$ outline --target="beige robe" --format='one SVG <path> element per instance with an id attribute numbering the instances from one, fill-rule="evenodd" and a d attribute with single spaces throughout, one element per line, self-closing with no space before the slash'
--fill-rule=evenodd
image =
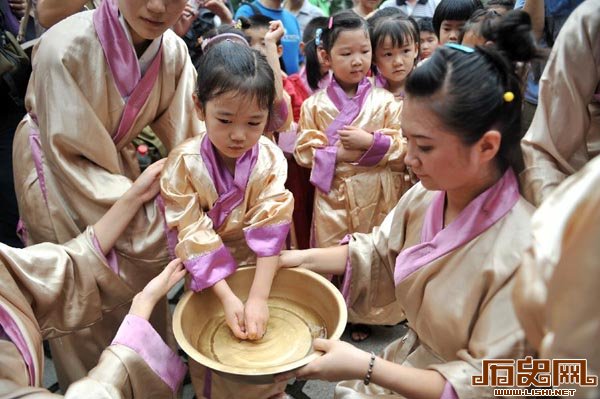
<path id="1" fill-rule="evenodd" d="M 279 225 L 291 223 L 293 207 L 293 196 L 284 186 L 287 175 L 287 165 L 282 152 L 274 143 L 265 137 L 261 137 L 258 144 L 258 158 L 249 178 L 242 203 L 234 209 L 220 227 L 214 228 L 213 222 L 207 213 L 219 197 L 215 185 L 210 176 L 200 151 L 202 140 L 208 139 L 204 133 L 187 141 L 172 151 L 161 179 L 161 188 L 165 201 L 166 215 L 169 227 L 177 229 L 179 242 L 176 248 L 176 255 L 186 261 L 207 254 L 224 245 L 231 254 L 238 266 L 256 265 L 256 255 L 249 247 L 244 233 L 245 229 Z M 242 397 L 246 399 L 264 399 L 285 389 L 286 382 L 268 385 L 256 385 L 240 384 L 224 378 L 215 373 L 211 373 L 211 381 L 210 396 L 205 396 L 206 368 L 189 359 L 190 371 L 196 395 L 200 398 L 214 399 Z"/>
<path id="2" fill-rule="evenodd" d="M 338 244 L 346 234 L 356 232 L 367 233 L 380 224 L 391 209 L 395 206 L 403 190 L 403 180 L 399 179 L 399 174 L 404 172 L 405 141 L 400 132 L 400 115 L 403 104 L 396 101 L 391 93 L 384 89 L 373 87 L 365 100 L 364 105 L 352 124 L 370 132 L 378 131 L 391 137 L 391 144 L 387 153 L 375 166 L 369 167 L 344 162 L 336 164 L 334 176 L 330 192 L 326 194 L 315 188 L 315 193 L 311 240 L 314 247 L 326 247 Z M 325 132 L 327 128 L 340 112 L 330 99 L 326 90 L 321 90 L 305 100 L 302 107 L 294 156 L 299 165 L 312 169 L 316 150 L 328 145 L 328 138 Z"/>
<path id="3" fill-rule="evenodd" d="M 522 197 L 508 213 L 480 235 L 461 247 L 439 258 L 411 274 L 395 286 L 394 271 L 396 258 L 401 251 L 419 243 L 425 214 L 434 194 L 418 183 L 405 194 L 380 227 L 375 228 L 372 234 L 354 234 L 348 245 L 352 270 L 349 295 L 347 301 L 350 313 L 356 317 L 365 318 L 394 310 L 397 305 L 405 312 L 409 328 L 405 336 L 389 345 L 382 354 L 385 359 L 411 367 L 436 370 L 451 384 L 461 399 L 493 398 L 493 388 L 471 387 L 471 376 L 481 374 L 482 358 L 520 358 L 525 356 L 525 339 L 513 309 L 510 299 L 515 273 L 520 263 L 521 255 L 530 242 L 530 216 L 533 209 Z M 401 396 L 373 384 L 365 387 L 362 381 L 345 381 L 336 386 L 336 398 L 366 398 L 370 397 L 397 398 Z"/>
<path id="4" fill-rule="evenodd" d="M 0 305 L 17 325 L 32 357 L 35 373 L 31 382 L 26 364 L 16 345 L 9 340 L 0 339 L 0 398 L 53 398 L 62 396 L 50 393 L 43 388 L 44 357 L 42 340 L 62 335 L 79 328 L 92 324 L 101 318 L 104 313 L 116 308 L 127 309 L 131 292 L 125 283 L 121 281 L 108 266 L 103 256 L 97 253 L 92 244 L 93 229 L 88 229 L 85 233 L 67 243 L 62 247 L 47 243 L 24 249 L 14 249 L 0 244 Z M 73 384 L 64 396 L 70 398 L 166 398 L 175 396 L 169 387 L 135 351 L 123 345 L 115 344 L 105 349 L 97 366 L 83 379 Z"/>
<path id="5" fill-rule="evenodd" d="M 532 123 L 522 142 L 525 169 L 520 175 L 523 196 L 538 207 L 564 179 L 579 170 L 591 159 L 600 153 L 600 97 L 593 99 L 595 93 L 600 93 L 600 48 L 598 42 L 600 35 L 600 3 L 596 1 L 586 1 L 576 8 L 564 25 L 555 43 L 540 81 L 538 106 Z"/>
<path id="6" fill-rule="evenodd" d="M 124 102 L 115 85 L 92 21 L 93 12 L 79 13 L 60 23 L 44 34 L 35 50 L 32 74 L 26 99 L 28 113 L 37 116 L 38 126 L 28 114 L 17 128 L 13 150 L 15 185 L 20 214 L 28 230 L 28 244 L 44 242 L 64 243 L 80 234 L 87 225 L 92 225 L 128 190 L 140 171 L 132 141 L 144 127 L 149 125 L 169 150 L 197 131 L 197 122 L 191 98 L 195 82 L 195 72 L 184 43 L 171 31 L 164 33 L 162 47 L 163 57 L 158 78 L 130 131 L 117 144 L 113 143 L 111 136 L 117 129 L 124 107 Z M 133 292 L 137 292 L 164 268 L 169 259 L 163 216 L 154 202 L 148 202 L 137 214 L 115 245 L 115 249 L 121 276 Z M 91 328 L 50 341 L 61 387 L 81 378 L 97 363 L 101 353 L 110 342 L 125 314 L 123 309 L 110 314 Z M 30 132 L 39 128 L 47 202 L 43 196 L 30 145 Z M 153 324 L 164 338 L 170 334 L 170 323 L 166 301 L 161 301 L 153 314 Z"/>
<path id="7" fill-rule="evenodd" d="M 537 350 L 541 359 L 588 359 L 588 374 L 600 376 L 600 347 L 597 342 L 600 335 L 600 313 L 597 308 L 600 301 L 600 193 L 598 189 L 600 182 L 600 158 L 595 158 L 580 171 L 563 182 L 542 205 L 535 214 L 532 221 L 532 243 L 526 253 L 518 275 L 513 297 L 517 314 L 529 341 Z M 584 388 L 576 387 L 578 397 L 584 397 Z M 596 394 L 600 397 L 600 391 L 595 387 Z"/>

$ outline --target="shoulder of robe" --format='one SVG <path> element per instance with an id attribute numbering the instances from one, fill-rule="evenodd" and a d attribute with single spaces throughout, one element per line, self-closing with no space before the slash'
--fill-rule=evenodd
<path id="1" fill-rule="evenodd" d="M 169 154 L 169 164 L 173 159 L 188 155 L 196 155 L 200 154 L 200 147 L 203 139 L 206 133 L 201 133 L 200 135 L 192 137 L 184 141 L 175 147 Z"/>
<path id="2" fill-rule="evenodd" d="M 178 70 L 182 69 L 186 62 L 191 62 L 185 42 L 170 29 L 168 29 L 163 35 L 163 56 L 167 62 L 163 62 L 163 65 L 172 65 Z"/>
<path id="3" fill-rule="evenodd" d="M 377 87 L 374 86 L 370 94 L 373 98 L 377 98 L 379 101 L 384 102 L 390 102 L 395 101 L 395 98 L 393 94 L 389 91 L 383 88 Z"/>
<path id="4" fill-rule="evenodd" d="M 267 162 L 262 162 L 259 164 L 265 165 L 267 169 L 271 169 L 273 166 L 278 165 L 285 163 L 285 157 L 281 149 L 271 140 L 265 136 L 261 136 L 258 143 L 259 147 L 258 155 L 259 159 L 264 158 Z M 272 165 L 274 161 L 275 165 Z"/>

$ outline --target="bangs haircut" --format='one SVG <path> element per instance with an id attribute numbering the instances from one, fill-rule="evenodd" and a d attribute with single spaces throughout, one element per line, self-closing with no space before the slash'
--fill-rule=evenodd
<path id="1" fill-rule="evenodd" d="M 432 22 L 436 35 L 440 38 L 440 30 L 442 22 L 446 20 L 463 21 L 467 21 L 471 16 L 475 10 L 483 8 L 483 6 L 480 0 L 442 0 L 436 8 L 433 17 Z"/>
<path id="2" fill-rule="evenodd" d="M 330 53 L 332 48 L 341 32 L 346 31 L 359 30 L 363 30 L 367 39 L 369 36 L 369 28 L 366 20 L 361 17 L 353 11 L 349 10 L 344 10 L 337 13 L 332 16 L 332 28 L 323 29 L 322 40 L 323 44 L 322 45 L 324 50 L 328 53 Z"/>
<path id="3" fill-rule="evenodd" d="M 418 48 L 420 40 L 418 25 L 414 19 L 401 16 L 388 17 L 380 20 L 371 30 L 370 34 L 373 51 L 383 43 L 387 37 L 391 38 L 392 46 L 401 48 L 410 44 L 416 44 Z"/>
<path id="4" fill-rule="evenodd" d="M 207 102 L 221 95 L 229 92 L 238 94 L 251 101 L 256 101 L 261 109 L 271 110 L 275 95 L 275 85 L 273 72 L 265 57 L 256 50 L 252 49 L 246 45 L 229 40 L 225 40 L 210 48 L 202 58 L 199 65 L 196 94 L 200 103 L 205 107 Z"/>

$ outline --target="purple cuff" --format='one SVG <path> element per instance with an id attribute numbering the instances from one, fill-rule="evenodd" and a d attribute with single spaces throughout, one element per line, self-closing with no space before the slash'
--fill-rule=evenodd
<path id="1" fill-rule="evenodd" d="M 114 248 L 112 248 L 108 253 L 106 257 L 99 243 L 95 232 L 93 232 L 92 241 L 95 250 L 100 258 L 104 260 L 104 261 L 110 268 L 114 273 L 119 274 L 119 267 L 118 262 Z"/>
<path id="2" fill-rule="evenodd" d="M 363 155 L 357 162 L 359 166 L 374 166 L 380 162 L 389 150 L 391 143 L 391 138 L 384 134 L 379 132 L 375 132 L 373 142 L 371 146 Z"/>
<path id="3" fill-rule="evenodd" d="M 347 306 L 349 304 L 351 283 L 352 279 L 352 268 L 350 259 L 349 255 L 346 260 L 346 265 L 345 270 L 342 281 L 341 292 L 345 300 Z M 339 245 L 348 245 L 351 238 L 351 234 L 347 234 L 339 243 Z"/>
<path id="4" fill-rule="evenodd" d="M 297 135 L 297 126 L 294 121 L 290 130 L 289 131 L 281 132 L 279 134 L 278 141 L 277 143 L 279 147 L 284 153 L 286 155 L 292 155 L 294 152 Z"/>
<path id="5" fill-rule="evenodd" d="M 184 264 L 191 276 L 191 281 L 190 288 L 195 292 L 199 291 L 212 286 L 235 272 L 237 268 L 237 264 L 228 250 L 223 244 L 217 249 L 199 256 L 184 261 Z"/>
<path id="6" fill-rule="evenodd" d="M 279 102 L 274 104 L 273 110 L 270 116 L 266 128 L 265 126 L 265 131 L 268 132 L 277 131 L 284 124 L 288 117 L 289 113 L 288 107 L 286 101 L 282 98 Z"/>
<path id="7" fill-rule="evenodd" d="M 336 159 L 337 155 L 337 147 L 333 146 L 329 146 L 324 148 L 316 150 L 314 160 L 313 166 L 310 177 L 310 182 L 325 194 L 329 193 L 335 172 Z"/>
<path id="8" fill-rule="evenodd" d="M 450 383 L 451 382 L 446 381 L 446 383 L 440 399 L 458 399 L 458 395 L 453 387 Z"/>
<path id="9" fill-rule="evenodd" d="M 252 228 L 252 227 L 244 229 L 244 233 L 246 241 L 251 250 L 255 253 L 257 257 L 266 257 L 279 255 L 282 250 L 290 229 L 290 222 L 273 225 L 270 225 Z"/>
<path id="10" fill-rule="evenodd" d="M 175 393 L 178 389 L 186 373 L 187 369 L 177 354 L 173 352 L 154 329 L 148 321 L 135 315 L 129 314 L 124 319 L 112 343 L 113 345 L 118 344 L 123 345 L 135 351 L 149 366 L 171 389 Z"/>

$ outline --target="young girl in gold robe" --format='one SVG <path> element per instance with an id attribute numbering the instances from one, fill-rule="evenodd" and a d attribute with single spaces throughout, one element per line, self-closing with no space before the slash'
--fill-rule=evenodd
<path id="1" fill-rule="evenodd" d="M 159 190 L 158 179 L 164 161 L 150 166 L 98 222 L 76 238 L 62 245 L 43 243 L 23 249 L 16 249 L 0 244 L 0 397 L 5 398 L 53 398 L 58 396 L 43 389 L 44 357 L 42 339 L 55 338 L 91 324 L 102 318 L 104 314 L 117 308 L 127 309 L 133 294 L 128 286 L 111 267 L 106 256 L 122 232 L 143 204 L 156 196 Z M 129 312 L 115 336 L 111 337 L 112 344 L 104 350 L 99 362 L 89 374 L 69 387 L 64 394 L 69 398 L 94 398 L 175 397 L 187 370 L 176 352 L 172 351 L 148 321 L 154 306 L 186 272 L 177 259 L 172 262 L 134 298 Z"/>
<path id="2" fill-rule="evenodd" d="M 261 339 L 265 333 L 269 315 L 267 304 L 272 281 L 276 271 L 278 256 L 284 245 L 290 228 L 294 197 L 284 187 L 287 169 L 285 158 L 277 145 L 263 135 L 270 113 L 275 91 L 274 75 L 265 57 L 244 42 L 231 37 L 211 47 L 201 59 L 198 71 L 197 91 L 194 97 L 197 115 L 206 124 L 206 132 L 183 143 L 171 153 L 161 179 L 161 187 L 165 201 L 167 224 L 177 232 L 176 255 L 183 260 L 191 278 L 190 288 L 195 291 L 212 288 L 223 304 L 227 323 L 237 338 L 254 340 Z M 241 395 L 246 398 L 265 398 L 283 391 L 285 384 L 262 386 L 243 386 L 224 379 L 191 361 L 191 370 L 195 389 L 198 397 L 215 398 L 229 398 Z M 232 292 L 225 279 L 240 266 L 256 264 L 256 273 L 245 304 Z"/>
<path id="3" fill-rule="evenodd" d="M 310 181 L 316 187 L 314 203 L 311 240 L 313 247 L 325 247 L 337 244 L 346 234 L 356 232 L 369 233 L 374 226 L 379 225 L 398 200 L 400 192 L 400 182 L 394 176 L 394 172 L 405 170 L 402 159 L 405 148 L 400 132 L 400 116 L 401 106 L 387 90 L 374 87 L 366 75 L 371 65 L 371 47 L 367 22 L 349 10 L 330 17 L 328 28 L 324 29 L 318 39 L 322 56 L 333 73 L 333 78 L 327 88 L 319 91 L 305 101 L 302 108 L 294 156 L 299 165 L 312 169 Z"/>
<path id="4" fill-rule="evenodd" d="M 519 160 L 520 120 L 521 106 L 518 80 L 511 61 L 527 61 L 536 54 L 527 14 L 518 12 L 507 15 L 497 27 L 507 39 L 496 46 L 472 49 L 454 44 L 439 48 L 428 62 L 417 68 L 408 78 L 402 116 L 403 133 L 409 142 L 406 163 L 420 179 L 403 197 L 381 225 L 370 234 L 353 234 L 347 237 L 347 245 L 323 249 L 283 252 L 280 261 L 283 266 L 302 266 L 319 272 L 343 275 L 343 290 L 350 313 L 366 319 L 400 309 L 407 317 L 409 329 L 405 336 L 389 345 L 380 358 L 345 343 L 316 339 L 314 347 L 326 354 L 293 374 L 302 378 L 319 378 L 333 381 L 350 380 L 337 385 L 335 397 L 348 398 L 386 397 L 391 398 L 493 398 L 493 388 L 472 386 L 472 377 L 482 373 L 482 360 L 488 358 L 519 358 L 525 355 L 525 340 L 510 300 L 515 275 L 523 252 L 530 242 L 530 217 L 534 208 L 519 194 L 518 182 L 512 168 Z M 503 47 L 508 42 L 521 44 Z"/>
<path id="5" fill-rule="evenodd" d="M 13 150 L 15 185 L 20 214 L 27 231 L 26 244 L 45 242 L 62 244 L 82 233 L 88 225 L 96 223 L 141 174 L 132 140 L 149 125 L 169 150 L 200 130 L 190 99 L 194 89 L 195 73 L 184 43 L 168 28 L 179 18 L 187 0 L 105 0 L 97 10 L 77 14 L 57 24 L 44 34 L 36 48 L 26 102 L 27 114 L 17 129 Z M 169 258 L 164 217 L 161 210 L 161 199 L 144 204 L 117 242 L 108 259 L 133 292 L 138 292 L 163 269 Z M 70 382 L 80 379 L 97 364 L 100 354 L 110 342 L 126 313 L 126 309 L 117 309 L 94 325 L 50 342 L 61 388 L 66 389 Z M 166 301 L 160 301 L 151 321 L 163 338 L 170 342 L 169 317 Z"/>

